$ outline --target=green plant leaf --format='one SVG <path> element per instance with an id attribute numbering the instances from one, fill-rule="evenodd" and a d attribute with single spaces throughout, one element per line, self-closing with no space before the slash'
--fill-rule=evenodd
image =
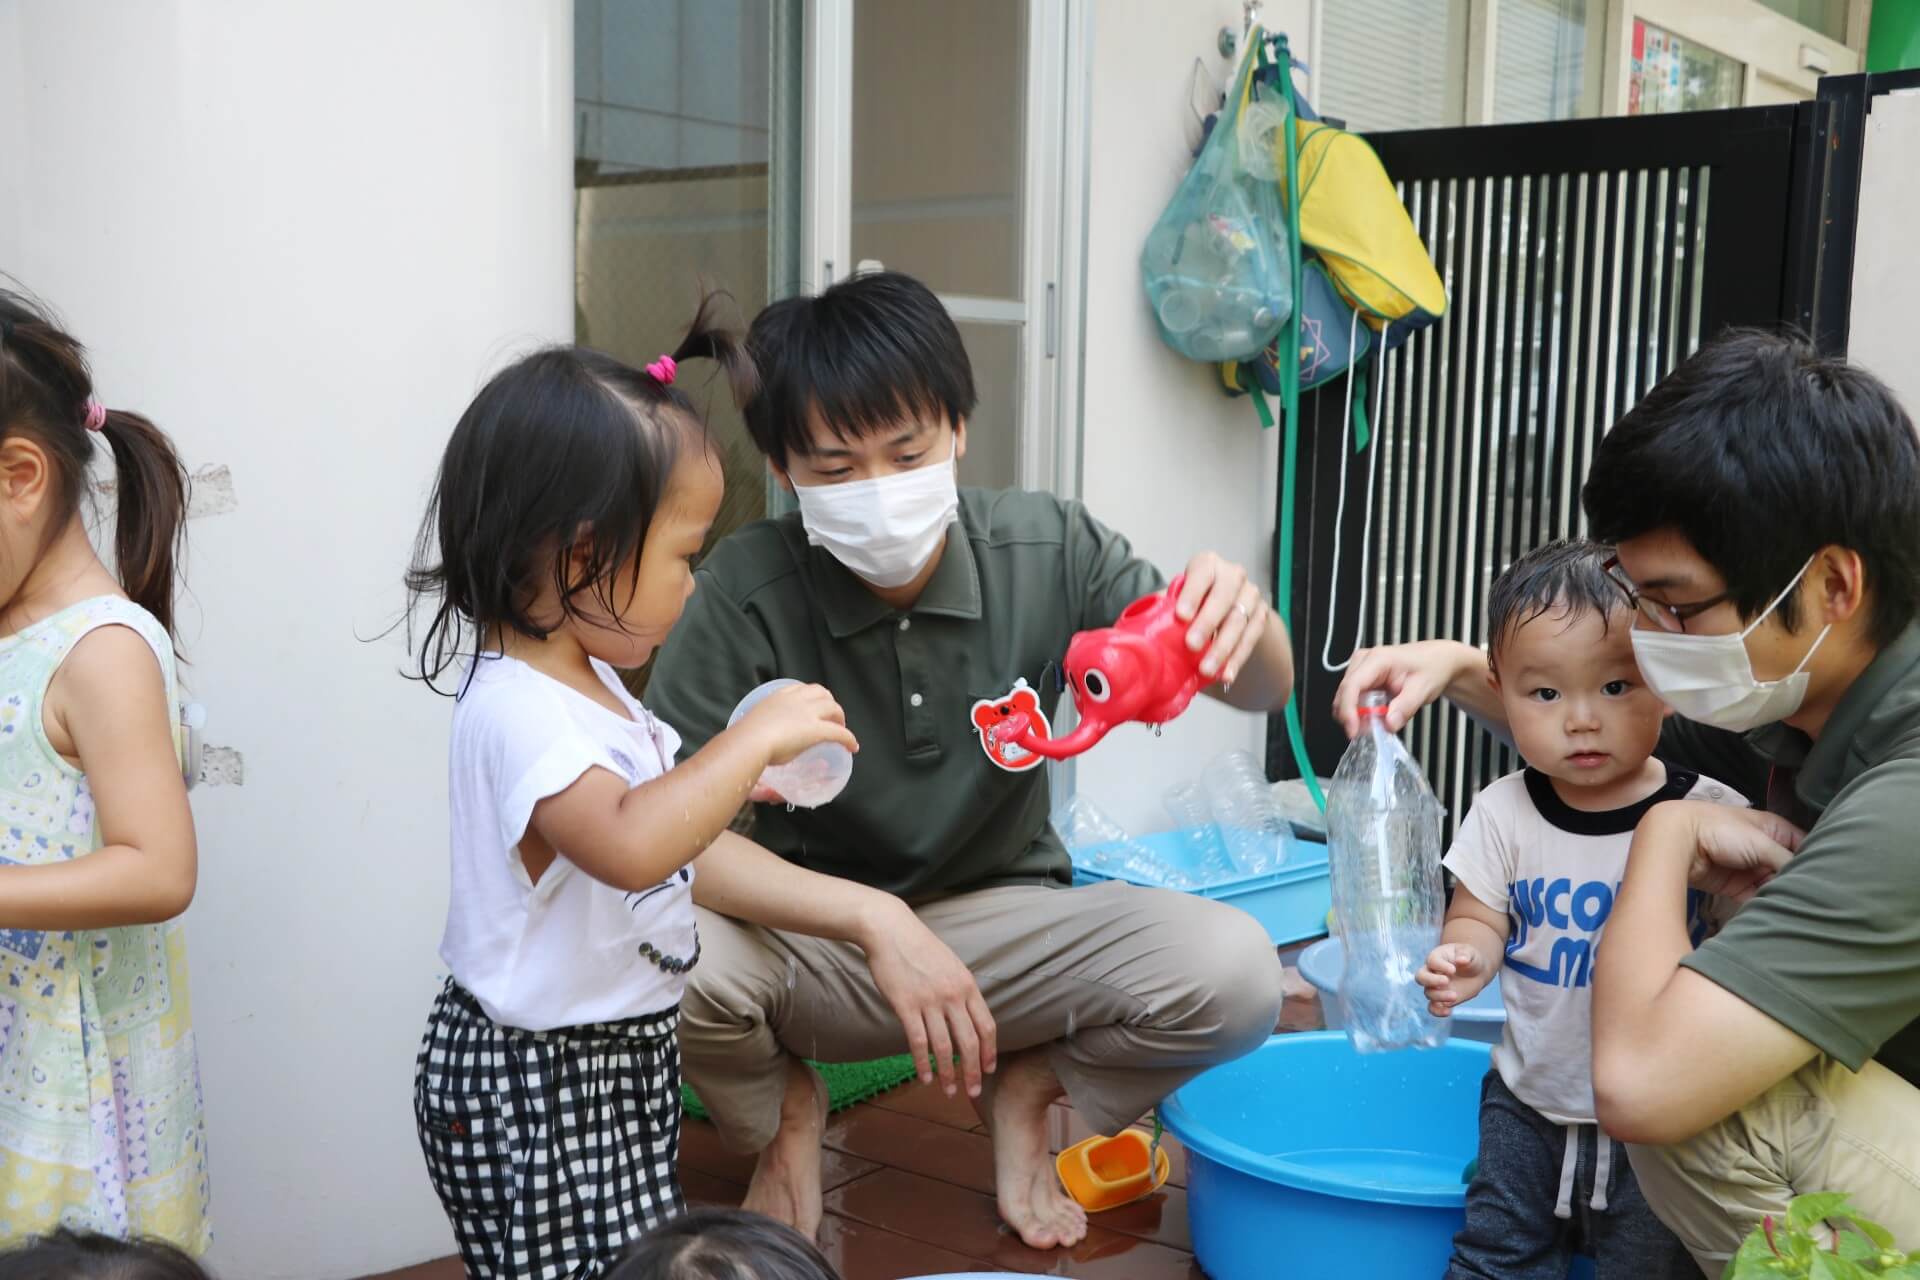
<path id="1" fill-rule="evenodd" d="M 1894 1238 L 1891 1232 L 1878 1223 L 1860 1216 L 1849 1210 L 1834 1216 L 1839 1220 L 1849 1223 L 1873 1242 L 1880 1250 L 1891 1250 L 1894 1246 Z"/>
<path id="2" fill-rule="evenodd" d="M 1920 1280 L 1920 1258 L 1899 1263 L 1887 1268 L 1882 1269 L 1879 1274 L 1888 1280 Z"/>
<path id="3" fill-rule="evenodd" d="M 1872 1274 L 1857 1264 L 1832 1253 L 1815 1252 L 1812 1256 L 1809 1274 L 1811 1280 L 1871 1280 Z"/>
<path id="4" fill-rule="evenodd" d="M 1797 1196 L 1790 1203 L 1786 1217 L 1785 1224 L 1789 1231 L 1804 1231 L 1816 1224 L 1831 1218 L 1847 1216 L 1849 1197 L 1843 1192 L 1824 1192 Z"/>
<path id="5" fill-rule="evenodd" d="M 1865 1236 L 1853 1231 L 1842 1231 L 1835 1235 L 1839 1256 L 1857 1263 L 1865 1263 L 1869 1261 L 1877 1261 L 1881 1254 L 1881 1250 Z"/>

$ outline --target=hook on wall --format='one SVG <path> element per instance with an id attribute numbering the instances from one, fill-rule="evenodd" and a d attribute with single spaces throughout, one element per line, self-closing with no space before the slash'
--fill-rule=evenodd
<path id="1" fill-rule="evenodd" d="M 1222 57 L 1232 58 L 1239 49 L 1241 39 L 1252 31 L 1253 27 L 1261 21 L 1261 0 L 1243 0 L 1243 21 L 1241 30 L 1237 33 L 1229 26 L 1223 26 L 1218 33 L 1217 46 Z"/>

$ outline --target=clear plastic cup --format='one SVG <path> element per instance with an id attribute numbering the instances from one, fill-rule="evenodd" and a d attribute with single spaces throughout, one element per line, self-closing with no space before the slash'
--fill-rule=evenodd
<path id="1" fill-rule="evenodd" d="M 1161 324 L 1171 333 L 1186 333 L 1198 327 L 1207 310 L 1208 297 L 1200 290 L 1192 288 L 1175 288 L 1167 291 L 1160 300 L 1158 313 Z"/>
<path id="2" fill-rule="evenodd" d="M 843 791 L 850 779 L 852 768 L 852 754 L 839 743 L 818 743 L 785 764 L 770 766 L 759 778 L 759 785 L 775 792 L 789 805 L 811 809 L 830 803 Z M 791 678 L 780 678 L 761 685 L 748 693 L 731 714 L 728 724 L 731 728 L 765 698 L 778 691 L 802 683 Z"/>

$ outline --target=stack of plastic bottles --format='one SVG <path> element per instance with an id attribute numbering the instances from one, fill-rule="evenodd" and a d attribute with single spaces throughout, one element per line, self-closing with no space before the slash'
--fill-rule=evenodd
<path id="1" fill-rule="evenodd" d="M 1145 840 L 1133 837 L 1084 797 L 1076 796 L 1055 815 L 1055 825 L 1078 866 L 1136 883 L 1188 890 L 1206 888 L 1278 872 L 1286 860 L 1289 825 L 1274 800 L 1271 788 L 1254 756 L 1242 750 L 1218 757 L 1199 780 L 1180 782 L 1166 791 L 1162 801 L 1172 821 L 1171 832 Z"/>
<path id="2" fill-rule="evenodd" d="M 1239 751 L 1226 754 L 1215 761 L 1203 778 L 1211 814 L 1221 833 L 1234 867 L 1244 876 L 1263 875 L 1279 870 L 1286 858 L 1289 825 L 1281 812 L 1263 769 L 1250 752 Z"/>
<path id="3" fill-rule="evenodd" d="M 1195 879 L 1133 837 L 1084 796 L 1074 796 L 1054 814 L 1053 823 L 1076 864 L 1104 875 L 1144 885 L 1185 890 L 1198 887 Z"/>

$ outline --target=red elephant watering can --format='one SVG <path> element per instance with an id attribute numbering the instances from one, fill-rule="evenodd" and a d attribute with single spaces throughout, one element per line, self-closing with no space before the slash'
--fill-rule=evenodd
<path id="1" fill-rule="evenodd" d="M 1038 737 L 1030 716 L 1016 711 L 988 732 L 997 743 L 1010 743 L 1039 756 L 1059 760 L 1085 752 L 1120 723 L 1135 722 L 1158 726 L 1184 712 L 1194 695 L 1215 680 L 1200 673 L 1204 651 L 1194 652 L 1185 641 L 1190 625 L 1176 617 L 1176 603 L 1185 580 L 1182 576 L 1162 592 L 1134 601 L 1110 627 L 1076 633 L 1068 645 L 1065 666 L 1079 718 L 1078 726 L 1063 738 Z"/>

